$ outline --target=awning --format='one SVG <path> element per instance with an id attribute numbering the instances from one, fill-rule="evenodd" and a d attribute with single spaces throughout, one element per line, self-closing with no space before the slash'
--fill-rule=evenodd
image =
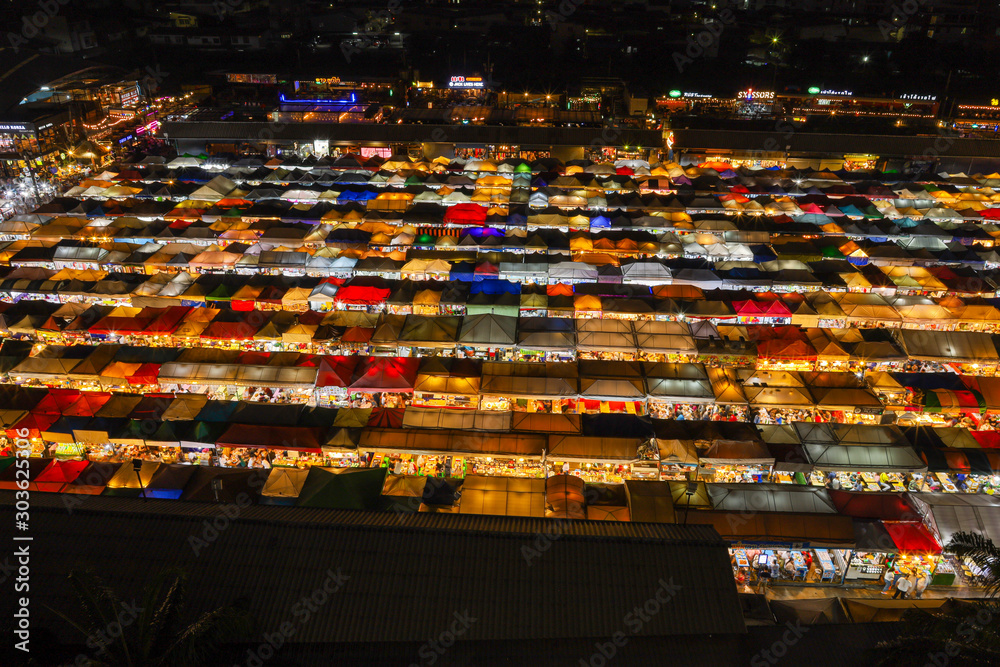
<path id="1" fill-rule="evenodd" d="M 762 512 L 790 512 L 824 514 L 837 514 L 837 510 L 830 498 L 826 489 L 821 487 L 803 486 L 763 483 L 765 484 L 714 484 L 706 485 L 714 510 L 745 513 Z"/>
<path id="2" fill-rule="evenodd" d="M 899 493 L 891 493 L 851 492 L 840 490 L 830 490 L 829 495 L 831 500 L 841 514 L 855 518 L 876 519 L 900 521 L 907 521 L 918 520 L 922 517 L 916 511 L 906 500 L 906 496 Z"/>
<path id="3" fill-rule="evenodd" d="M 532 398 L 541 400 L 550 399 L 577 398 L 577 378 L 511 376 L 505 375 L 488 375 L 484 374 L 482 380 L 481 394 L 486 395 L 494 395 L 515 398 Z"/>
<path id="4" fill-rule="evenodd" d="M 314 453 L 320 453 L 322 444 L 322 429 L 314 427 L 280 426 L 233 424 L 218 438 L 217 447 L 244 447 L 302 451 Z"/>
<path id="5" fill-rule="evenodd" d="M 766 447 L 762 443 L 746 441 L 715 440 L 704 453 L 699 455 L 700 462 L 703 466 L 722 465 L 748 465 L 752 464 L 773 465 L 774 461 Z"/>
<path id="6" fill-rule="evenodd" d="M 546 455 L 547 459 L 558 461 L 597 462 L 628 462 L 637 460 L 639 440 L 632 438 L 600 437 L 572 435 L 553 435 L 548 436 Z"/>
<path id="7" fill-rule="evenodd" d="M 959 532 L 977 532 L 990 539 L 996 544 L 1000 544 L 1000 498 L 983 494 L 960 494 L 922 493 L 911 495 L 917 503 L 929 509 L 933 526 L 942 546 L 946 546 L 953 536 Z"/>
<path id="8" fill-rule="evenodd" d="M 872 446 L 804 444 L 803 447 L 809 459 L 817 469 L 827 471 L 852 471 L 921 472 L 926 471 L 926 464 L 910 447 L 886 447 Z"/>
<path id="9" fill-rule="evenodd" d="M 668 484 L 660 481 L 626 480 L 625 484 L 626 496 L 628 500 L 630 520 L 638 522 L 671 523 L 676 523 L 674 504 Z"/>
<path id="10" fill-rule="evenodd" d="M 897 548 L 902 552 L 908 552 L 915 551 L 929 553 L 941 553 L 941 545 L 922 522 L 906 522 L 882 521 Z"/>
<path id="11" fill-rule="evenodd" d="M 495 431 L 502 432 L 511 430 L 512 413 L 491 411 L 408 407 L 404 412 L 402 428 L 448 429 L 477 431 Z"/>
<path id="12" fill-rule="evenodd" d="M 378 393 L 401 392 L 412 392 L 420 359 L 416 357 L 369 357 L 360 362 L 355 372 L 354 379 L 348 388 L 352 391 L 358 391 Z"/>
<path id="13" fill-rule="evenodd" d="M 450 429 L 433 430 L 429 429 L 399 429 L 369 428 L 364 430 L 358 444 L 359 448 L 369 451 L 422 453 L 438 454 L 442 453 L 489 456 L 507 456 L 540 458 L 546 443 L 545 436 L 521 433 L 494 433 L 461 431 Z"/>

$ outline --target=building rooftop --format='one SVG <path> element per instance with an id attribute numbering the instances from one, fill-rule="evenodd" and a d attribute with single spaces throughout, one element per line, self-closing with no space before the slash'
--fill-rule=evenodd
<path id="1" fill-rule="evenodd" d="M 51 627 L 59 637 L 75 639 L 47 608 L 73 613 L 77 604 L 65 580 L 70 569 L 92 569 L 110 581 L 124 600 L 137 596 L 149 574 L 170 566 L 184 567 L 189 576 L 189 603 L 197 612 L 240 598 L 247 599 L 261 633 L 272 631 L 289 618 L 295 602 L 319 588 L 331 569 L 350 578 L 329 604 L 299 626 L 292 643 L 422 642 L 446 629 L 458 611 L 478 619 L 461 639 L 473 641 L 607 637 L 626 628 L 622 619 L 654 597 L 663 580 L 676 586 L 669 601 L 635 634 L 651 637 L 745 632 L 745 627 L 732 578 L 726 545 L 710 527 L 432 514 L 410 515 L 265 506 L 246 507 L 212 539 L 204 527 L 223 514 L 220 506 L 176 501 L 150 502 L 125 498 L 85 497 L 67 513 L 63 495 L 32 494 L 32 627 Z M 14 493 L 1 492 L 0 512 L 13 513 Z M 12 612 L 10 596 L 4 598 L 4 613 Z"/>

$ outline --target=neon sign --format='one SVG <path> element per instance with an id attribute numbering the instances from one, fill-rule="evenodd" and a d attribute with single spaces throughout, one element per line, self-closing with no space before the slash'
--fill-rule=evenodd
<path id="1" fill-rule="evenodd" d="M 774 91 L 757 91 L 753 89 L 747 89 L 738 93 L 737 98 L 738 99 L 749 101 L 774 100 L 775 95 Z"/>
<path id="2" fill-rule="evenodd" d="M 448 86 L 450 88 L 479 89 L 485 88 L 485 83 L 481 77 L 452 76 L 449 81 Z"/>

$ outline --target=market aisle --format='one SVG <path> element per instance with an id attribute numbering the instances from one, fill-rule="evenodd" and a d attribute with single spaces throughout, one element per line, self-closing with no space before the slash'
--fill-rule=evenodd
<path id="1" fill-rule="evenodd" d="M 838 597 L 853 598 L 882 599 L 892 599 L 892 595 L 880 595 L 881 587 L 861 588 L 829 586 L 790 586 L 781 584 L 769 586 L 767 593 L 768 599 L 781 600 L 787 600 Z M 963 587 L 934 587 L 926 589 L 921 599 L 964 598 L 975 598 L 983 596 L 983 590 Z"/>

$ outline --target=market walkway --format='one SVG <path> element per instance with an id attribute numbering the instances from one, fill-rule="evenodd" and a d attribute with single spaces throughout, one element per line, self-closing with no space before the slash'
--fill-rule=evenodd
<path id="1" fill-rule="evenodd" d="M 786 600 L 840 597 L 875 599 L 892 599 L 892 595 L 881 595 L 881 586 L 837 586 L 800 584 L 794 585 L 779 584 L 769 586 L 766 598 L 774 600 Z M 983 597 L 983 589 L 958 586 L 940 586 L 927 588 L 921 599 L 966 598 L 976 598 Z"/>

